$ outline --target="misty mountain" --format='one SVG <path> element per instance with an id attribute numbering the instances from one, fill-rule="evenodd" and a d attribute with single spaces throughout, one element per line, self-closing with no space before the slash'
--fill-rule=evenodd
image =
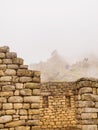
<path id="1" fill-rule="evenodd" d="M 29 67 L 30 69 L 37 70 L 41 71 L 41 78 L 42 82 L 53 81 L 74 81 L 82 77 L 94 77 L 98 78 L 98 57 L 94 55 L 89 55 L 89 56 L 84 58 L 83 60 L 79 61 L 78 61 L 74 64 L 70 65 L 66 59 L 62 56 L 55 50 L 51 53 L 51 57 L 45 62 L 41 62 L 37 64 L 31 64 Z"/>

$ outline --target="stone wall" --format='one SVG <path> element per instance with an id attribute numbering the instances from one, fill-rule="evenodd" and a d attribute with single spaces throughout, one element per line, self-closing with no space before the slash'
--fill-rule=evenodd
<path id="1" fill-rule="evenodd" d="M 65 128 L 69 128 L 71 129 L 76 128 L 76 125 L 77 123 L 75 111 L 76 111 L 75 102 L 75 93 L 74 88 L 72 83 L 68 83 L 64 82 L 58 83 L 52 82 L 54 83 L 43 83 L 41 86 L 41 110 L 40 108 L 41 115 L 40 113 L 41 128 L 44 130 L 57 129 L 65 130 Z"/>
<path id="2" fill-rule="evenodd" d="M 77 121 L 77 126 L 78 126 L 83 130 L 98 130 L 98 80 L 94 79 L 89 79 L 81 78 L 83 79 L 79 79 L 76 83 L 77 95 L 76 101 L 77 113 L 76 112 L 78 123 Z"/>
<path id="3" fill-rule="evenodd" d="M 36 71 L 28 70 L 28 66 L 27 65 L 23 65 L 23 59 L 17 57 L 17 54 L 14 52 L 9 52 L 9 47 L 5 46 L 4 47 L 0 47 L 0 130 L 32 130 L 36 129 L 37 130 L 39 126 L 39 112 L 40 94 L 40 84 L 39 86 L 40 80 L 40 72 Z"/>
<path id="4" fill-rule="evenodd" d="M 0 130 L 78 130 L 76 129 L 85 130 L 98 130 L 98 79 L 84 78 L 79 79 L 75 82 L 58 82 L 44 83 L 40 83 L 40 73 L 41 72 L 37 71 L 28 70 L 28 66 L 23 64 L 23 60 L 22 58 L 18 58 L 16 53 L 15 52 L 11 52 L 9 51 L 9 47 L 5 46 L 4 47 L 0 47 Z"/>

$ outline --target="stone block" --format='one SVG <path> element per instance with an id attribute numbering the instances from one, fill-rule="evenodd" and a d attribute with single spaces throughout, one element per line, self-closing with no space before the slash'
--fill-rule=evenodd
<path id="1" fill-rule="evenodd" d="M 18 69 L 17 72 L 17 76 L 29 76 L 30 77 L 31 76 L 32 78 L 33 74 L 32 71 L 25 69 Z"/>
<path id="2" fill-rule="evenodd" d="M 40 88 L 39 84 L 37 83 L 25 83 L 24 86 L 26 88 L 35 89 Z"/>
<path id="3" fill-rule="evenodd" d="M 40 102 L 40 96 L 25 96 L 24 98 L 24 102 L 33 103 L 33 102 L 36 103 Z"/>
<path id="4" fill-rule="evenodd" d="M 5 74 L 11 76 L 15 76 L 16 75 L 16 71 L 13 69 L 6 69 Z"/>
<path id="5" fill-rule="evenodd" d="M 2 76 L 4 77 L 0 77 L 0 82 L 8 82 L 12 81 L 12 77 L 10 76 Z"/>
<path id="6" fill-rule="evenodd" d="M 0 70 L 5 70 L 6 68 L 6 64 L 0 64 Z"/>
<path id="7" fill-rule="evenodd" d="M 29 109 L 28 111 L 29 115 L 36 115 L 40 114 L 40 110 L 36 109 Z"/>
<path id="8" fill-rule="evenodd" d="M 12 121 L 12 116 L 8 115 L 4 115 L 6 116 L 1 116 L 0 119 L 0 123 L 6 123 Z"/>
<path id="9" fill-rule="evenodd" d="M 95 106 L 95 102 L 91 101 L 79 101 L 77 102 L 78 104 L 77 103 L 78 107 L 94 107 Z"/>
<path id="10" fill-rule="evenodd" d="M 25 125 L 25 120 L 19 120 L 17 121 L 13 121 L 9 123 L 7 123 L 6 122 L 5 127 L 15 127 Z"/>
<path id="11" fill-rule="evenodd" d="M 91 101 L 96 101 L 97 103 L 98 99 L 98 95 L 89 94 L 85 94 L 83 95 L 82 96 L 82 100 Z"/>
<path id="12" fill-rule="evenodd" d="M 23 104 L 21 103 L 14 103 L 14 109 L 19 109 L 23 108 Z"/>
<path id="13" fill-rule="evenodd" d="M 26 123 L 26 125 L 31 126 L 38 126 L 40 124 L 39 120 L 28 120 Z"/>
<path id="14" fill-rule="evenodd" d="M 32 93 L 31 89 L 22 89 L 24 90 L 20 90 L 20 95 L 24 95 L 22 96 L 28 95 L 32 95 Z"/>
<path id="15" fill-rule="evenodd" d="M 2 86 L 2 91 L 11 91 L 15 90 L 15 86 L 11 85 L 5 85 L 7 86 Z"/>
<path id="16" fill-rule="evenodd" d="M 3 59 L 3 64 L 12 64 L 12 59 Z"/>
<path id="17" fill-rule="evenodd" d="M 84 88 L 80 88 L 79 93 L 81 94 L 88 93 L 92 93 L 92 88 L 90 87 L 82 87 Z"/>
<path id="18" fill-rule="evenodd" d="M 22 69 L 28 69 L 28 65 L 20 65 L 19 68 Z"/>
<path id="19" fill-rule="evenodd" d="M 32 80 L 34 83 L 40 83 L 40 78 L 38 77 L 33 77 Z"/>
<path id="20" fill-rule="evenodd" d="M 12 109 L 13 107 L 12 103 L 4 103 L 3 105 L 3 109 Z"/>
<path id="21" fill-rule="evenodd" d="M 30 82 L 32 81 L 32 78 L 30 77 L 20 77 L 19 81 L 23 83 Z"/>
<path id="22" fill-rule="evenodd" d="M 23 106 L 24 109 L 30 109 L 30 104 L 28 103 L 24 103 Z"/>
<path id="23" fill-rule="evenodd" d="M 2 46 L 4 47 L 0 47 L 0 52 L 6 53 L 4 52 L 9 52 L 9 47 L 7 46 Z"/>
<path id="24" fill-rule="evenodd" d="M 23 102 L 23 98 L 20 96 L 13 96 L 8 98 L 8 102 L 15 103 L 19 103 Z"/>
<path id="25" fill-rule="evenodd" d="M 33 89 L 33 95 L 40 95 L 40 89 Z"/>
<path id="26" fill-rule="evenodd" d="M 20 89 L 19 90 L 23 89 L 23 83 L 16 83 L 16 89 Z"/>
<path id="27" fill-rule="evenodd" d="M 83 125 L 82 128 L 82 130 L 97 130 L 97 125 Z"/>
<path id="28" fill-rule="evenodd" d="M 19 77 L 17 76 L 12 76 L 12 82 L 17 83 L 19 82 Z"/>
<path id="29" fill-rule="evenodd" d="M 27 115 L 27 110 L 23 109 L 20 109 L 20 115 Z"/>
<path id="30" fill-rule="evenodd" d="M 0 51 L 0 59 L 6 58 L 5 57 L 5 53 L 1 53 Z"/>
<path id="31" fill-rule="evenodd" d="M 1 58 L 0 60 L 0 64 L 4 63 L 3 62 Z"/>
<path id="32" fill-rule="evenodd" d="M 15 115 L 16 113 L 16 111 L 12 109 L 10 110 L 6 110 L 6 115 Z"/>
<path id="33" fill-rule="evenodd" d="M 30 126 L 18 126 L 20 127 L 15 127 L 15 130 L 30 130 Z"/>
<path id="34" fill-rule="evenodd" d="M 6 97 L 13 96 L 13 92 L 12 91 L 9 91 L 5 92 L 1 92 L 1 96 L 4 97 Z"/>
<path id="35" fill-rule="evenodd" d="M 6 58 L 10 59 L 17 58 L 17 54 L 14 52 L 7 52 L 6 54 Z"/>
<path id="36" fill-rule="evenodd" d="M 23 61 L 24 62 L 22 58 L 13 58 L 12 61 L 13 64 L 23 65 Z"/>
<path id="37" fill-rule="evenodd" d="M 93 119 L 97 118 L 97 113 L 82 113 L 81 116 L 82 119 Z"/>
<path id="38" fill-rule="evenodd" d="M 0 76 L 4 76 L 4 74 L 3 70 L 0 70 Z"/>
<path id="39" fill-rule="evenodd" d="M 17 70 L 18 69 L 18 65 L 12 64 L 6 66 L 8 67 L 6 68 L 11 69 L 16 69 Z"/>
<path id="40" fill-rule="evenodd" d="M 32 103 L 31 106 L 32 109 L 39 109 L 40 108 L 40 104 L 38 103 Z"/>
<path id="41" fill-rule="evenodd" d="M 4 103 L 8 101 L 7 100 L 5 97 L 0 97 L 0 103 Z"/>

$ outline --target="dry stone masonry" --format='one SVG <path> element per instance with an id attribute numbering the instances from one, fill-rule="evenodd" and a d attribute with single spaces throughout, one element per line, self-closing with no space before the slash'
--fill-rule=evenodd
<path id="1" fill-rule="evenodd" d="M 23 64 L 23 60 L 22 58 L 18 58 L 16 53 L 15 52 L 11 52 L 9 51 L 9 47 L 5 46 L 1 47 L 0 48 L 0 130 L 98 130 L 98 80 L 96 79 L 86 78 L 82 78 L 78 80 L 75 82 L 55 82 L 41 83 L 40 78 L 40 72 L 38 71 L 28 70 L 28 66 Z"/>
<path id="2" fill-rule="evenodd" d="M 55 83 L 43 83 L 41 87 L 41 102 L 40 113 L 41 111 L 40 118 L 41 123 L 40 125 L 42 129 L 47 129 L 45 130 L 52 129 L 61 129 L 63 130 L 65 128 L 72 127 L 69 129 L 73 129 L 76 128 L 76 119 L 75 110 L 76 112 L 75 105 L 75 93 L 73 87 L 71 83 L 61 82 L 63 83 L 57 83 L 53 82 Z"/>
<path id="3" fill-rule="evenodd" d="M 39 124 L 39 114 L 40 92 L 40 85 L 39 87 L 40 79 L 40 72 L 36 71 L 28 70 L 28 66 L 27 65 L 23 65 L 23 59 L 17 57 L 17 54 L 14 52 L 9 52 L 9 47 L 5 46 L 4 47 L 0 47 L 0 130 L 30 130 L 37 129 Z"/>

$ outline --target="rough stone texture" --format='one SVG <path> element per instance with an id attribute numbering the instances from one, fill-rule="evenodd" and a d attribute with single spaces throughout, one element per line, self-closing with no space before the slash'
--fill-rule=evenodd
<path id="1" fill-rule="evenodd" d="M 63 82 L 61 83 L 46 83 L 42 84 L 41 89 L 41 101 L 40 106 L 41 104 L 40 108 L 41 106 L 40 112 L 41 112 L 40 116 L 41 128 L 44 129 L 62 129 L 72 126 L 76 127 L 76 123 L 77 121 L 75 111 L 76 110 L 75 106 L 75 102 L 74 97 L 75 99 L 74 92 L 74 91 L 72 87 L 72 85 L 70 82 L 69 84 L 65 82 L 65 83 Z"/>
<path id="2" fill-rule="evenodd" d="M 0 123 L 6 123 L 12 121 L 12 116 L 10 116 L 4 115 L 6 116 L 1 116 L 0 119 Z"/>
<path id="3" fill-rule="evenodd" d="M 90 78 L 82 78 L 74 82 L 58 82 L 44 83 L 40 83 L 40 73 L 41 72 L 37 71 L 28 70 L 28 66 L 23 64 L 23 60 L 22 58 L 18 58 L 16 53 L 15 52 L 11 52 L 9 51 L 9 47 L 5 46 L 4 47 L 0 47 L 0 130 L 98 130 L 98 79 Z"/>
<path id="4" fill-rule="evenodd" d="M 40 113 L 40 109 L 39 111 L 40 105 L 40 93 L 38 95 L 38 92 L 40 92 L 40 86 L 39 84 L 40 82 L 37 82 L 37 83 L 33 81 L 33 78 L 39 78 L 38 80 L 40 81 L 40 74 L 38 71 L 28 70 L 28 66 L 23 64 L 23 60 L 22 58 L 18 58 L 16 53 L 14 52 L 9 52 L 9 47 L 5 46 L 4 47 L 0 47 L 0 130 L 32 130 L 32 125 L 36 127 L 34 128 L 38 128 L 38 125 L 40 125 L 39 115 Z M 24 88 L 25 84 L 33 84 L 33 87 L 25 87 Z M 35 91 L 34 93 L 33 95 L 33 91 Z"/>

